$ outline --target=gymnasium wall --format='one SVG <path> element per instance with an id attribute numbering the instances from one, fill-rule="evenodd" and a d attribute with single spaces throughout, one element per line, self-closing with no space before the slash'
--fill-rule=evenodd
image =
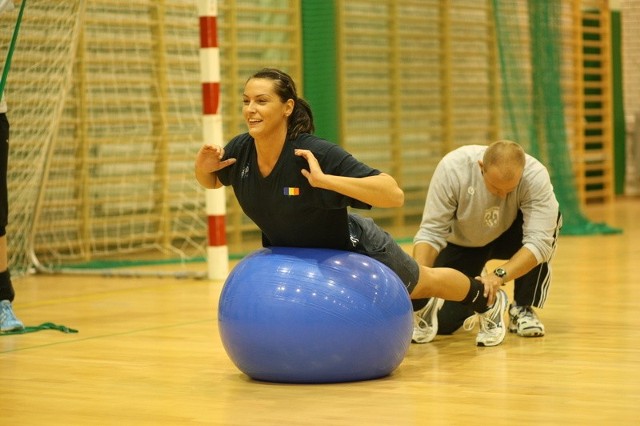
<path id="1" fill-rule="evenodd" d="M 630 195 L 640 195 L 640 3 L 632 0 L 621 0 L 618 5 L 621 18 L 622 84 L 624 95 L 623 99 L 624 105 L 624 121 L 626 128 L 626 164 L 627 168 L 626 179 L 626 193 Z"/>
<path id="2" fill-rule="evenodd" d="M 26 271 L 35 263 L 43 267 L 140 258 L 185 261 L 202 259 L 206 253 L 207 223 L 204 191 L 193 179 L 193 156 L 202 142 L 197 2 L 180 0 L 71 0 L 63 2 L 44 1 L 28 3 L 6 89 L 12 127 L 10 170 L 10 250 L 16 270 Z M 398 209 L 375 209 L 367 213 L 401 237 L 411 236 L 419 220 L 430 178 L 437 161 L 452 148 L 469 143 L 483 144 L 508 134 L 494 8 L 497 3 L 514 8 L 507 29 L 523 33 L 519 51 L 524 73 L 529 73 L 526 2 L 502 0 L 326 0 L 227 0 L 219 2 L 218 30 L 221 62 L 221 107 L 225 141 L 245 130 L 241 115 L 241 91 L 248 75 L 265 66 L 279 67 L 290 73 L 314 108 L 320 134 L 341 145 L 362 160 L 395 176 L 406 192 L 406 206 Z M 574 59 L 562 62 L 563 99 L 571 153 L 579 153 L 584 144 L 579 131 L 582 109 L 579 66 Z M 241 212 L 231 191 L 227 189 L 227 234 L 230 253 L 243 253 L 259 245 L 259 231 Z M 563 47 L 569 59 L 580 47 L 580 7 L 603 8 L 607 1 L 563 0 Z M 0 16 L 2 29 L 14 28 L 17 12 Z M 7 52 L 11 30 L 0 32 L 0 52 Z M 585 164 L 580 153 L 571 159 L 575 168 Z M 581 203 L 588 197 L 581 191 Z M 599 203 L 609 199 L 598 195 Z"/>

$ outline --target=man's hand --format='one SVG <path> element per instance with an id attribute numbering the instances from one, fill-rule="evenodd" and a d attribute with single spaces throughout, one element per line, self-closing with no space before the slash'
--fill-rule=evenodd
<path id="1" fill-rule="evenodd" d="M 489 274 L 487 275 L 474 277 L 478 280 L 484 285 L 484 291 L 483 295 L 488 299 L 488 306 L 492 306 L 494 303 L 496 298 L 496 294 L 499 288 L 504 285 L 503 279 L 493 274 Z"/>

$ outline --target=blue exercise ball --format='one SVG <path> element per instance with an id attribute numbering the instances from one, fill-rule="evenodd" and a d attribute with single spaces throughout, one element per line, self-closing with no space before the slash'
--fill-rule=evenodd
<path id="1" fill-rule="evenodd" d="M 221 339 L 228 356 L 243 373 L 256 380 L 289 383 L 324 383 L 366 380 L 387 376 L 399 366 L 409 348 L 413 324 L 412 306 L 406 289 L 398 276 L 385 265 L 370 257 L 353 252 L 325 249 L 273 247 L 257 250 L 240 261 L 230 273 L 222 289 L 218 310 L 218 322 Z"/>

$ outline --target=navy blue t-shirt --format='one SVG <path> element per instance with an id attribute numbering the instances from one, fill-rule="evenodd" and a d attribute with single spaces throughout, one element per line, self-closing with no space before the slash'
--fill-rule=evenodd
<path id="1" fill-rule="evenodd" d="M 361 163 L 339 146 L 309 134 L 302 134 L 295 140 L 287 140 L 278 161 L 270 174 L 264 178 L 259 172 L 254 139 L 246 132 L 234 138 L 225 147 L 225 158 L 236 158 L 236 163 L 216 173 L 222 185 L 231 185 L 241 207 L 247 216 L 254 221 L 263 233 L 263 244 L 267 246 L 310 247 L 349 250 L 353 248 L 349 235 L 348 207 L 371 209 L 370 205 L 335 192 L 312 187 L 300 171 L 309 168 L 306 159 L 294 155 L 294 149 L 307 149 L 313 153 L 325 174 L 359 178 L 381 174 L 378 170 Z"/>

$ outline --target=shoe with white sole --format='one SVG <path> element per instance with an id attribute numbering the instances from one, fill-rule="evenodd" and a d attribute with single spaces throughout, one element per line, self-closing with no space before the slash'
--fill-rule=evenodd
<path id="1" fill-rule="evenodd" d="M 9 300 L 2 300 L 0 303 L 0 331 L 3 332 L 23 329 L 24 327 L 23 323 L 16 317 L 13 311 L 11 303 Z"/>
<path id="2" fill-rule="evenodd" d="M 421 344 L 431 342 L 436 336 L 438 328 L 438 322 L 437 315 L 445 300 L 437 298 L 431 298 L 425 307 L 414 313 L 414 325 L 412 337 L 412 342 Z"/>
<path id="3" fill-rule="evenodd" d="M 512 304 L 509 309 L 509 318 L 510 316 L 509 328 L 510 332 L 515 333 L 523 337 L 537 337 L 544 336 L 545 332 L 544 326 L 530 306 L 519 306 Z"/>
<path id="4" fill-rule="evenodd" d="M 467 330 L 473 330 L 477 321 L 479 324 L 479 331 L 476 337 L 476 345 L 483 347 L 497 346 L 503 341 L 506 334 L 506 328 L 504 316 L 508 306 L 508 298 L 506 292 L 500 289 L 496 294 L 496 299 L 492 307 L 484 313 L 477 313 L 465 320 L 464 327 Z"/>

